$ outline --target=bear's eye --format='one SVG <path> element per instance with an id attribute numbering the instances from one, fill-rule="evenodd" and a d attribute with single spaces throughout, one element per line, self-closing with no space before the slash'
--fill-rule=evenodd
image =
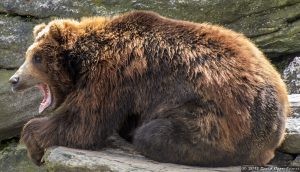
<path id="1" fill-rule="evenodd" d="M 41 63 L 42 59 L 41 56 L 37 55 L 34 55 L 33 58 L 33 63 Z"/>

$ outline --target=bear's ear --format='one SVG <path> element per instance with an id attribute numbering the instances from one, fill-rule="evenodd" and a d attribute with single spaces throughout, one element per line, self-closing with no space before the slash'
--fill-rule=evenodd
<path id="1" fill-rule="evenodd" d="M 33 30 L 33 34 L 34 38 L 36 38 L 40 32 L 44 29 L 45 29 L 46 25 L 45 23 L 41 23 L 43 24 L 36 25 Z"/>
<path id="2" fill-rule="evenodd" d="M 77 26 L 77 22 L 72 20 L 58 20 L 51 23 L 46 27 L 49 27 L 48 35 L 53 39 L 59 43 L 67 43 L 67 45 L 71 45 L 75 41 L 77 36 L 78 36 L 79 30 Z"/>
<path id="3" fill-rule="evenodd" d="M 63 29 L 64 29 L 62 24 L 60 23 L 54 23 L 50 25 L 48 34 L 56 41 L 59 43 L 61 43 L 63 40 L 63 34 L 62 36 Z"/>

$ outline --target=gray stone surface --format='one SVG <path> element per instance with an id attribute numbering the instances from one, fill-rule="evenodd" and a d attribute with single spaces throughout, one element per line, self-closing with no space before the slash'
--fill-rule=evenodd
<path id="1" fill-rule="evenodd" d="M 290 106 L 294 117 L 295 116 L 299 116 L 300 114 L 300 94 L 290 94 L 292 95 L 288 95 Z"/>
<path id="2" fill-rule="evenodd" d="M 72 1 L 74 0 L 38 0 L 34 1 L 28 0 L 30 1 L 14 0 L 2 0 L 0 3 L 1 7 L 0 8 L 0 12 L 15 14 L 23 16 L 30 16 L 38 18 L 57 17 L 78 17 L 97 14 L 104 14 L 102 11 L 106 12 L 108 10 L 104 7 L 98 6 L 97 3 L 102 3 L 101 1 L 95 0 L 80 1 L 78 0 Z"/>
<path id="3" fill-rule="evenodd" d="M 288 117 L 286 127 L 286 134 L 285 139 L 280 149 L 281 150 L 287 153 L 296 154 L 300 154 L 300 116 L 299 112 L 300 98 L 300 94 L 296 94 L 292 95 L 289 95 L 289 101 L 290 101 L 293 113 L 294 114 L 290 117 Z"/>
<path id="4" fill-rule="evenodd" d="M 41 97 L 40 92 L 36 89 L 32 89 L 25 92 L 19 93 L 14 94 L 11 90 L 8 80 L 12 75 L 15 71 L 0 70 L 0 141 L 4 139 L 10 138 L 16 136 L 20 133 L 20 129 L 21 129 L 25 122 L 37 115 L 38 111 L 38 107 Z"/>
<path id="5" fill-rule="evenodd" d="M 285 81 L 285 82 L 287 85 L 288 90 L 290 94 L 299 94 L 300 92 L 300 57 L 295 57 L 291 63 L 284 69 L 283 74 L 283 78 Z"/>
<path id="6" fill-rule="evenodd" d="M 6 147 L 2 149 L 0 147 L 0 172 L 45 172 L 47 171 L 45 167 L 39 167 L 32 163 L 27 156 L 27 152 L 25 147 L 22 145 L 17 145 L 17 143 L 13 141 L 14 142 L 9 143 Z"/>
<path id="7" fill-rule="evenodd" d="M 281 147 L 281 151 L 282 150 L 287 153 L 296 154 L 300 154 L 300 128 L 299 123 L 300 125 L 300 120 L 299 116 L 297 117 L 289 118 L 287 122 L 287 131 L 285 139 Z"/>
<path id="8" fill-rule="evenodd" d="M 197 172 L 201 171 L 206 172 L 219 172 L 226 171 L 230 172 L 241 171 L 240 167 L 213 168 L 209 168 L 195 167 L 172 164 L 164 163 L 160 163 L 146 159 L 139 155 L 135 155 L 129 154 L 119 150 L 111 149 L 104 150 L 100 151 L 90 151 L 73 149 L 62 147 L 58 147 L 49 149 L 44 157 L 46 162 L 47 169 L 51 172 L 58 172 L 63 171 L 67 172 L 82 171 L 93 171 L 104 172 L 108 171 L 125 172 L 129 171 L 146 172 Z"/>
<path id="9" fill-rule="evenodd" d="M 275 157 L 267 164 L 281 166 L 286 166 L 291 165 L 291 164 L 295 158 L 294 157 L 293 155 L 285 153 L 280 151 L 276 151 L 275 153 Z"/>
<path id="10" fill-rule="evenodd" d="M 0 69 L 3 68 L 7 69 L 16 68 L 21 65 L 24 60 L 24 56 L 25 52 L 28 47 L 32 42 L 32 29 L 36 24 L 40 22 L 39 20 L 35 20 L 30 18 L 16 16 L 12 16 L 0 15 Z"/>
<path id="11" fill-rule="evenodd" d="M 296 166 L 300 167 L 300 157 L 299 154 L 291 164 L 292 166 Z"/>

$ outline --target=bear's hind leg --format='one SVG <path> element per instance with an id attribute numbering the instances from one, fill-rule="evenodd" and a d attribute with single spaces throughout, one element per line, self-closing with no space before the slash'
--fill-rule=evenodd
<path id="1" fill-rule="evenodd" d="M 184 163 L 181 157 L 185 157 L 189 153 L 188 150 L 189 146 L 186 133 L 183 128 L 180 124 L 169 119 L 156 119 L 145 124 L 136 130 L 133 140 L 133 143 L 137 150 L 147 157 L 161 162 Z"/>
<path id="2" fill-rule="evenodd" d="M 133 143 L 136 149 L 148 158 L 161 162 L 175 163 L 180 164 L 191 165 L 214 166 L 222 166 L 228 164 L 223 162 L 220 163 L 220 159 L 224 159 L 224 154 L 218 150 L 217 151 L 218 147 L 199 142 L 195 143 L 192 143 L 191 131 L 188 130 L 184 123 L 178 120 L 174 119 L 155 119 L 143 125 L 137 129 L 134 136 Z"/>

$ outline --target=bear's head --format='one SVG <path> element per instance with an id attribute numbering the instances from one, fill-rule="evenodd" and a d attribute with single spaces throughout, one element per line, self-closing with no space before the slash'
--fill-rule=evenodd
<path id="1" fill-rule="evenodd" d="M 43 24 L 37 25 L 34 29 L 33 33 L 34 37 L 34 42 L 28 49 L 25 56 L 25 62 L 20 67 L 14 75 L 10 78 L 9 82 L 11 83 L 13 91 L 21 91 L 36 86 L 42 91 L 44 97 L 39 108 L 39 113 L 43 112 L 46 108 L 49 112 L 55 110 L 64 100 L 67 94 L 71 91 L 74 84 L 73 80 L 72 67 L 68 58 L 68 50 L 76 40 L 79 30 L 77 22 L 72 20 L 54 20 L 47 25 Z"/>

